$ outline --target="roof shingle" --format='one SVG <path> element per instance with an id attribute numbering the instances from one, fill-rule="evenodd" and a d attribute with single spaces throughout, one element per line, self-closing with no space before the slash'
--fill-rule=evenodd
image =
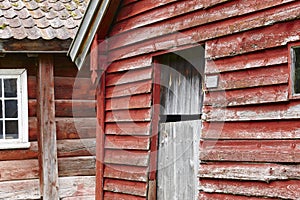
<path id="1" fill-rule="evenodd" d="M 42 39 L 46 40 L 57 39 L 65 40 L 69 39 L 73 39 L 77 31 L 77 30 L 87 6 L 90 0 L 0 0 L 0 39 L 32 39 L 30 40 Z"/>

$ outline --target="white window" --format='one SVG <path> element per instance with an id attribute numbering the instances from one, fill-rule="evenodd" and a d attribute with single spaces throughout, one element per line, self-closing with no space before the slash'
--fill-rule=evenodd
<path id="1" fill-rule="evenodd" d="M 19 148 L 27 148 L 31 145 L 28 141 L 28 111 L 27 88 L 27 74 L 25 69 L 0 69 L 0 149 Z"/>

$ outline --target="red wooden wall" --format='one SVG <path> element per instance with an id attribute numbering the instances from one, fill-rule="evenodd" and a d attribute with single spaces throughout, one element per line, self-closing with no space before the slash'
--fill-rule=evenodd
<path id="1" fill-rule="evenodd" d="M 55 114 L 58 162 L 59 190 L 59 195 L 61 199 L 77 198 L 94 199 L 95 189 L 95 134 L 96 130 L 95 107 L 95 87 L 92 85 L 88 74 L 79 73 L 75 65 L 63 54 L 58 54 L 53 56 L 54 60 L 54 84 L 55 106 Z M 8 54 L 0 59 L 0 68 L 6 69 L 23 68 L 27 69 L 28 79 L 29 134 L 30 148 L 26 149 L 4 149 L 0 150 L 0 199 L 40 199 L 39 174 L 40 168 L 38 158 L 40 151 L 38 144 L 39 132 L 37 126 L 37 79 L 38 57 L 28 57 L 27 54 Z"/>
<path id="2" fill-rule="evenodd" d="M 288 43 L 300 40 L 300 22 L 298 18 L 300 10 L 300 2 L 296 0 L 231 0 L 201 0 L 181 1 L 167 0 L 147 1 L 123 0 L 115 21 L 109 34 L 109 59 L 112 63 L 107 70 L 106 83 L 105 147 L 104 190 L 104 199 L 146 199 L 149 186 L 147 170 L 149 166 L 150 150 L 150 129 L 152 116 L 151 109 L 152 102 L 153 56 L 170 51 L 187 48 L 198 44 L 205 44 L 206 56 L 205 76 L 217 75 L 219 79 L 218 88 L 206 89 L 203 111 L 203 130 L 199 130 L 202 140 L 199 146 L 201 152 L 199 199 L 256 199 L 271 198 L 294 199 L 300 198 L 299 147 L 300 143 L 299 100 L 289 98 L 289 90 Z"/>

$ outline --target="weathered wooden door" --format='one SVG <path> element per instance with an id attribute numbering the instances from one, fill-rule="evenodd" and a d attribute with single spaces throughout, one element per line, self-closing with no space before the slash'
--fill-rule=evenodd
<path id="1" fill-rule="evenodd" d="M 199 163 L 199 145 L 201 125 L 202 92 L 201 81 L 201 74 L 203 67 L 203 62 L 204 58 L 202 48 L 198 48 L 177 53 L 172 53 L 162 56 L 159 61 L 161 73 L 161 78 L 160 83 L 161 87 L 160 94 L 160 124 L 158 152 L 157 179 L 157 200 L 190 200 L 197 199 L 198 187 L 198 178 L 197 178 Z"/>

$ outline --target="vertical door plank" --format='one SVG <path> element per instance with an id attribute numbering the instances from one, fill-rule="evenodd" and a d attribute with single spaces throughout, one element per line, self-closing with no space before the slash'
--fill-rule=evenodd
<path id="1" fill-rule="evenodd" d="M 194 121 L 173 122 L 167 123 L 161 123 L 161 129 L 159 139 L 158 164 L 158 175 L 157 182 L 158 186 L 157 195 L 158 199 L 168 199 L 172 200 L 189 199 L 193 200 L 197 198 L 198 182 L 197 177 L 199 162 L 199 151 L 198 147 L 200 135 L 199 133 L 201 129 L 201 120 L 196 120 Z"/>
<path id="2" fill-rule="evenodd" d="M 40 171 L 40 180 L 41 194 L 44 199 L 59 200 L 58 187 L 58 177 L 57 154 L 56 134 L 55 115 L 54 88 L 53 65 L 53 57 L 50 55 L 41 55 L 39 58 L 38 74 L 37 81 L 38 86 L 37 89 L 37 114 L 39 133 L 39 138 L 38 142 L 40 155 L 39 157 Z"/>

